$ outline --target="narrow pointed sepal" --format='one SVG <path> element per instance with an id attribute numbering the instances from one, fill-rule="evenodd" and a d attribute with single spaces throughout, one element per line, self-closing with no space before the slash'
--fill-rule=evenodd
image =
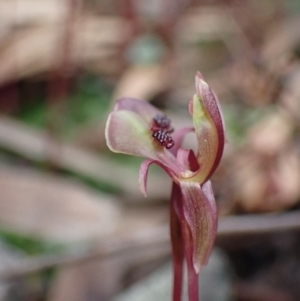
<path id="1" fill-rule="evenodd" d="M 178 178 L 175 172 L 169 166 L 158 160 L 148 159 L 144 161 L 143 161 L 140 167 L 139 174 L 139 186 L 141 191 L 144 195 L 146 198 L 147 194 L 147 187 L 148 171 L 151 164 L 155 164 L 161 167 L 173 180 L 173 181 L 177 181 L 177 177 Z"/>
<path id="2" fill-rule="evenodd" d="M 211 252 L 217 231 L 217 212 L 216 205 L 213 194 L 211 184 L 209 181 L 204 184 L 202 188 L 199 183 L 186 181 L 180 181 L 180 185 L 183 199 L 183 209 L 184 217 L 190 229 L 192 238 L 193 252 L 192 256 L 194 268 L 198 274 L 203 265 L 207 264 L 209 256 Z"/>

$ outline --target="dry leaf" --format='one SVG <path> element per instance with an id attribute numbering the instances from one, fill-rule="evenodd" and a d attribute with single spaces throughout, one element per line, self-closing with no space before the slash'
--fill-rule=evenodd
<path id="1" fill-rule="evenodd" d="M 270 113 L 261 120 L 253 125 L 249 130 L 247 134 L 247 147 L 248 147 L 258 153 L 265 155 L 274 155 L 278 153 L 288 145 L 291 138 L 293 128 L 290 122 L 290 118 L 283 112 L 278 111 Z"/>
<path id="2" fill-rule="evenodd" d="M 22 168 L 16 168 L 1 166 L 0 171 L 0 188 L 1 192 L 0 201 L 0 224 L 2 229 L 12 230 L 25 235 L 34 236 L 46 240 L 64 243 L 83 241 L 100 238 L 111 234 L 118 226 L 120 211 L 113 198 L 97 193 L 82 184 L 56 176 L 52 176 L 44 173 Z"/>
<path id="3" fill-rule="evenodd" d="M 2 24 L 11 28 L 11 27 L 31 25 L 43 25 L 53 23 L 57 23 L 61 22 L 66 18 L 67 12 L 67 1 L 51 0 L 46 0 L 42 1 L 36 0 L 16 0 L 12 1 L 8 0 L 0 0 L 0 19 Z"/>
<path id="4" fill-rule="evenodd" d="M 233 189 L 237 207 L 247 212 L 269 212 L 285 210 L 290 208 L 300 201 L 300 161 L 295 151 L 291 149 L 287 149 L 274 156 L 263 156 L 258 153 L 245 153 L 235 157 L 233 161 Z"/>
<path id="5" fill-rule="evenodd" d="M 14 33 L 6 43 L 1 47 L 0 56 L 0 84 L 13 80 L 47 72 L 59 67 L 62 63 L 66 24 L 51 24 L 47 26 L 24 29 L 23 31 Z M 127 28 L 125 23 L 118 18 L 114 17 L 101 17 L 97 18 L 90 16 L 84 16 L 76 19 L 76 22 L 72 26 L 72 33 L 70 49 L 68 54 L 70 62 L 73 66 L 80 68 L 90 68 L 95 71 L 108 70 L 111 65 L 114 70 L 116 62 L 119 62 L 119 52 L 118 48 L 121 44 L 123 35 Z"/>
<path id="6" fill-rule="evenodd" d="M 118 83 L 116 87 L 112 99 L 116 100 L 122 97 L 130 97 L 142 99 L 149 100 L 158 94 L 167 91 L 170 85 L 170 76 L 167 69 L 164 65 L 137 65 L 129 68 L 124 72 Z"/>
<path id="7" fill-rule="evenodd" d="M 298 44 L 300 39 L 300 32 L 299 30 L 300 26 L 300 22 L 299 15 L 294 16 L 290 15 L 284 21 L 277 24 L 277 26 L 272 26 L 265 36 L 266 36 L 265 44 L 262 50 L 262 55 L 263 59 L 268 65 L 274 67 L 274 63 L 277 67 L 285 57 L 290 55 L 295 48 Z"/>

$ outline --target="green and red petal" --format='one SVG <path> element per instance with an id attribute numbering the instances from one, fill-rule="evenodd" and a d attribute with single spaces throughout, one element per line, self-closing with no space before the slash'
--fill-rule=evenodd
<path id="1" fill-rule="evenodd" d="M 217 229 L 217 210 L 210 181 L 207 182 L 201 187 L 199 183 L 186 181 L 180 181 L 180 186 L 183 199 L 183 211 L 185 219 L 190 229 L 193 242 L 193 262 L 195 271 L 198 273 L 203 265 L 207 264 L 209 256 L 211 252 L 216 235 Z"/>
<path id="2" fill-rule="evenodd" d="M 156 145 L 153 144 L 153 139 L 148 125 L 144 119 L 139 115 L 132 111 L 124 110 L 112 111 L 109 116 L 106 124 L 105 135 L 107 144 L 110 149 L 114 152 L 121 153 L 155 159 L 157 159 L 157 151 Z"/>
<path id="3" fill-rule="evenodd" d="M 144 157 L 153 160 L 170 174 L 179 176 L 184 171 L 184 167 L 176 160 L 175 156 L 157 141 L 152 135 L 150 127 L 154 117 L 158 115 L 163 115 L 161 111 L 144 101 L 130 98 L 122 98 L 116 104 L 115 109 L 109 116 L 106 125 L 105 134 L 108 147 L 115 152 Z M 191 129 L 189 128 L 179 132 L 176 137 L 178 136 L 179 142 L 182 140 L 182 135 Z"/>
<path id="4" fill-rule="evenodd" d="M 205 81 L 201 73 L 197 71 L 196 78 L 196 90 L 198 95 L 200 95 L 203 100 L 203 103 L 215 126 L 218 140 L 218 143 L 216 155 L 213 166 L 207 179 L 212 175 L 219 164 L 223 153 L 225 141 L 225 124 L 220 105 L 218 98 L 214 92 Z"/>
<path id="5" fill-rule="evenodd" d="M 197 92 L 190 104 L 189 109 L 193 117 L 193 121 L 198 144 L 198 153 L 197 158 L 200 169 L 192 175 L 189 180 L 197 182 L 201 184 L 205 183 L 211 176 L 217 167 L 223 153 L 225 138 L 225 132 L 224 123 L 217 97 L 208 85 L 198 73 L 196 76 L 196 88 Z"/>

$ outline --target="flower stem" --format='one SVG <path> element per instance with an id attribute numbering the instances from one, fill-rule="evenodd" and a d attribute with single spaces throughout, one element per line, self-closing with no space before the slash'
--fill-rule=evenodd
<path id="1" fill-rule="evenodd" d="M 193 263 L 193 249 L 191 233 L 187 223 L 185 219 L 183 217 L 181 220 L 181 227 L 183 236 L 185 251 L 185 256 L 187 264 L 188 282 L 188 293 L 189 301 L 198 301 L 199 299 L 199 292 L 198 275 L 195 270 Z"/>
<path id="2" fill-rule="evenodd" d="M 178 216 L 178 212 L 180 205 L 181 197 L 181 193 L 180 188 L 177 184 L 173 183 L 172 190 L 170 206 L 170 230 L 172 249 L 173 271 L 173 301 L 181 301 L 182 289 L 183 267 L 183 261 L 184 255 L 182 234 L 181 229 L 180 222 Z"/>
<path id="3" fill-rule="evenodd" d="M 188 291 L 189 301 L 198 301 L 199 299 L 199 295 L 198 280 L 198 276 L 194 269 L 193 265 L 191 261 L 187 259 L 188 275 Z"/>

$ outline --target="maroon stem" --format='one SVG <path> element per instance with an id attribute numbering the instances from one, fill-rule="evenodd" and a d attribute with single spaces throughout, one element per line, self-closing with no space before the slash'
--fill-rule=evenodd
<path id="1" fill-rule="evenodd" d="M 184 255 L 182 235 L 180 223 L 178 216 L 179 210 L 180 212 L 181 194 L 180 188 L 177 184 L 173 183 L 172 190 L 170 206 L 170 229 L 172 249 L 173 271 L 173 301 L 181 301 L 182 289 L 183 267 L 183 261 Z"/>
<path id="2" fill-rule="evenodd" d="M 194 269 L 193 264 L 191 260 L 187 260 L 188 276 L 188 291 L 189 301 L 198 301 L 199 299 L 199 293 L 198 276 Z"/>
<path id="3" fill-rule="evenodd" d="M 184 217 L 183 212 L 182 210 L 181 212 L 182 216 L 181 221 L 181 226 L 183 237 L 185 253 L 186 263 L 187 261 L 188 283 L 188 293 L 189 301 L 198 301 L 199 299 L 199 289 L 198 276 L 194 268 L 193 261 L 193 249 L 192 238 L 190 230 L 188 225 Z"/>

